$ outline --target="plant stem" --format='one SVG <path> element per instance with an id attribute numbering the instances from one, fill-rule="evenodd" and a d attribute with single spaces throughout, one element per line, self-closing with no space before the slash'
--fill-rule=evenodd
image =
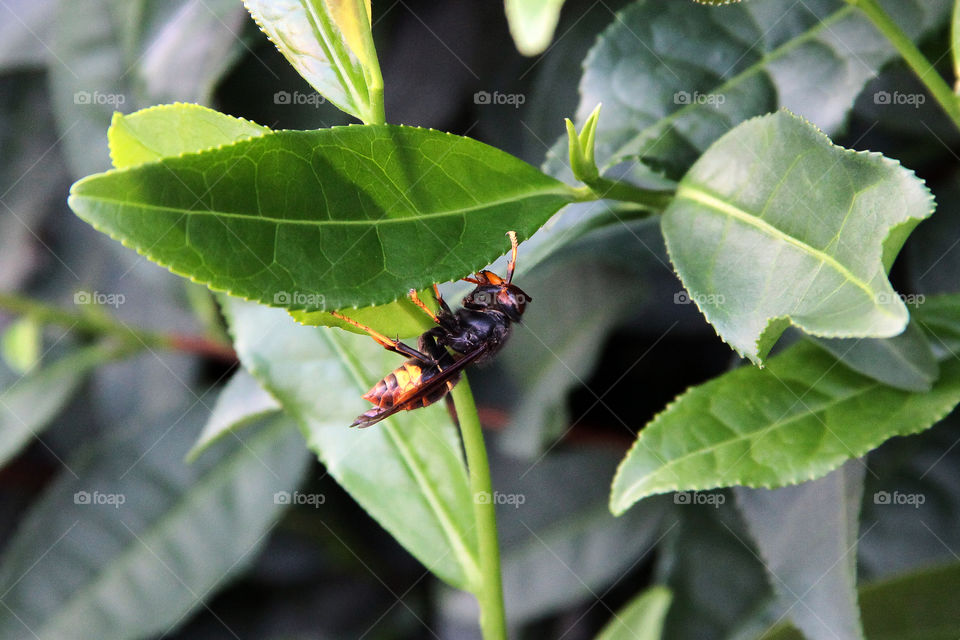
<path id="1" fill-rule="evenodd" d="M 652 213 L 659 214 L 669 205 L 675 195 L 675 190 L 653 190 L 641 188 L 624 181 L 616 181 L 601 177 L 593 178 L 583 187 L 574 189 L 578 201 L 582 202 L 603 199 L 609 199 L 635 203 Z"/>
<path id="2" fill-rule="evenodd" d="M 474 513 L 479 541 L 479 559 L 481 574 L 481 582 L 477 596 L 480 607 L 480 622 L 484 640 L 506 640 L 506 628 L 499 549 L 494 501 L 488 460 L 479 418 L 467 377 L 463 375 L 460 381 L 451 393 L 454 401 L 467 460 Z"/>
<path id="3" fill-rule="evenodd" d="M 958 129 L 960 129 L 960 103 L 948 84 L 915 44 L 880 5 L 877 0 L 847 0 L 845 1 L 861 10 L 881 33 L 891 42 L 918 77 L 925 85 Z"/>
<path id="4" fill-rule="evenodd" d="M 236 360 L 235 353 L 230 345 L 199 336 L 190 336 L 149 331 L 131 327 L 110 317 L 96 307 L 91 307 L 95 311 L 81 312 L 73 312 L 16 294 L 0 292 L 0 311 L 29 316 L 39 323 L 60 326 L 85 333 L 116 338 L 133 349 L 152 348 L 178 350 L 232 362 Z"/>

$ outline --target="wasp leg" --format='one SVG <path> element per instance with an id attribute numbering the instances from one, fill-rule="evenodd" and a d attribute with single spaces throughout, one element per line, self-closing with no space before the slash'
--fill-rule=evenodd
<path id="1" fill-rule="evenodd" d="M 508 231 L 506 235 L 509 237 L 511 244 L 511 256 L 508 262 L 507 269 L 507 284 L 511 283 L 514 274 L 518 251 L 518 241 L 515 231 Z"/>
<path id="2" fill-rule="evenodd" d="M 366 332 L 379 344 L 388 350 L 408 357 L 430 362 L 435 361 L 433 358 L 403 343 L 396 339 L 392 339 L 353 319 L 345 316 L 335 311 L 329 311 L 331 315 Z"/>
<path id="3" fill-rule="evenodd" d="M 433 286 L 434 295 L 437 302 L 442 312 L 447 315 L 452 315 L 452 311 L 443 298 L 441 293 L 437 284 L 435 283 Z"/>
<path id="4" fill-rule="evenodd" d="M 427 314 L 434 322 L 439 324 L 440 321 L 436 314 L 425 305 L 419 298 L 415 289 L 409 289 L 408 296 L 413 303 Z"/>

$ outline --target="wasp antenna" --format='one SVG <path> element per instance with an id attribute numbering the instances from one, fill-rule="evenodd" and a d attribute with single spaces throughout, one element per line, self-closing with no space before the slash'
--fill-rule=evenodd
<path id="1" fill-rule="evenodd" d="M 516 232 L 511 230 L 506 233 L 510 240 L 511 244 L 511 256 L 507 266 L 507 279 L 506 277 L 507 285 L 511 283 L 514 274 L 518 251 L 518 244 Z"/>

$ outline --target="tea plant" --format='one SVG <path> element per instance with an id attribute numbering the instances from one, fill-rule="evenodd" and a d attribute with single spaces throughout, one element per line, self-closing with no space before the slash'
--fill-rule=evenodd
<path id="1" fill-rule="evenodd" d="M 902 58 L 952 125 L 960 130 L 960 100 L 916 42 L 944 31 L 953 9 L 946 0 L 850 0 L 711 2 L 631 2 L 599 34 L 583 62 L 577 115 L 550 149 L 542 168 L 465 135 L 388 123 L 384 83 L 371 25 L 379 7 L 357 0 L 245 0 L 245 7 L 291 65 L 325 100 L 361 123 L 306 130 L 278 130 L 194 104 L 178 102 L 113 115 L 107 134 L 112 169 L 80 179 L 70 188 L 69 207 L 84 221 L 150 260 L 215 292 L 230 336 L 218 335 L 216 310 L 197 301 L 209 321 L 204 337 L 137 330 L 101 311 L 73 313 L 16 294 L 0 294 L 0 307 L 25 319 L 7 329 L 7 361 L 34 368 L 40 325 L 59 325 L 96 339 L 33 372 L 5 394 L 0 461 L 11 460 L 56 415 L 92 368 L 148 350 L 178 350 L 241 362 L 188 455 L 196 476 L 143 510 L 141 518 L 165 524 L 102 533 L 128 561 L 76 579 L 82 596 L 32 602 L 29 575 L 37 539 L 57 545 L 58 496 L 120 509 L 127 493 L 99 488 L 125 477 L 150 451 L 149 436 L 121 436 L 115 457 L 86 459 L 99 485 L 58 481 L 8 545 L 0 578 L 0 632 L 65 638 L 79 626 L 89 637 L 141 637 L 174 625 L 259 544 L 285 504 L 298 504 L 295 492 L 307 462 L 292 423 L 337 483 L 436 578 L 477 598 L 483 638 L 506 638 L 512 602 L 505 608 L 502 573 L 520 569 L 502 558 L 495 511 L 527 497 L 498 490 L 467 375 L 451 390 L 456 420 L 439 405 L 397 415 L 364 431 L 346 428 L 365 407 L 359 395 L 402 361 L 329 312 L 336 311 L 390 337 L 413 338 L 433 325 L 405 296 L 439 283 L 453 300 L 465 290 L 456 283 L 504 255 L 510 230 L 522 240 L 516 280 L 538 305 L 571 307 L 576 347 L 595 344 L 629 314 L 644 277 L 617 275 L 621 303 L 596 291 L 610 274 L 589 272 L 630 242 L 662 243 L 682 287 L 673 301 L 693 304 L 743 364 L 684 392 L 644 425 L 616 417 L 639 435 L 609 480 L 611 513 L 644 520 L 636 544 L 664 547 L 674 560 L 601 631 L 600 638 L 751 637 L 863 638 L 891 628 L 923 638 L 960 626 L 955 611 L 927 604 L 925 593 L 958 592 L 959 564 L 858 589 L 856 558 L 867 473 L 864 457 L 892 438 L 928 431 L 960 404 L 960 297 L 897 291 L 888 275 L 916 226 L 934 215 L 935 199 L 923 181 L 893 157 L 838 146 L 827 136 L 842 133 L 858 96 L 883 67 Z M 507 347 L 520 396 L 508 434 L 548 461 L 559 429 L 566 429 L 565 395 L 591 361 L 541 380 L 537 361 L 524 362 L 523 343 L 541 335 L 535 321 Z M 707 631 L 681 619 L 685 611 L 704 609 L 674 576 L 697 576 L 709 569 L 683 556 L 700 535 L 743 543 L 730 562 L 761 560 L 771 588 L 751 587 Z M 563 2 L 508 2 L 505 9 L 519 50 L 534 55 L 549 47 Z M 664 523 L 672 508 L 653 496 L 674 492 L 673 505 L 721 506 L 732 495 L 742 516 L 689 516 L 676 532 Z M 190 593 L 136 606 L 156 588 L 142 574 L 160 562 Z M 923 105 L 927 92 L 876 89 L 873 104 Z M 174 538 L 207 520 L 222 534 L 174 550 Z M 921 505 L 926 492 L 875 491 L 874 504 Z M 920 256 L 926 277 L 953 247 Z M 932 607 L 923 620 L 908 617 L 921 604 Z"/>

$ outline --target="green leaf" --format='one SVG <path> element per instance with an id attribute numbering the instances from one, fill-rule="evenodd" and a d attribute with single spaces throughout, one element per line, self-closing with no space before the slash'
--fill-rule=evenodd
<path id="1" fill-rule="evenodd" d="M 778 487 L 819 477 L 851 458 L 860 457 L 892 436 L 919 433 L 936 423 L 960 402 L 960 361 L 947 354 L 940 360 L 941 376 L 928 393 L 912 393 L 890 387 L 841 366 L 819 347 L 803 342 L 770 359 L 768 369 L 739 368 L 684 393 L 642 430 L 635 444 L 619 468 L 612 487 L 611 509 L 618 514 L 645 496 L 671 491 L 738 485 L 754 487 Z M 938 317 L 939 322 L 957 322 L 957 316 Z"/>
<path id="2" fill-rule="evenodd" d="M 281 408 L 278 402 L 262 388 L 253 376 L 241 369 L 234 374 L 220 393 L 212 412 L 197 441 L 188 453 L 185 460 L 192 462 L 212 445 L 228 434 L 248 426 L 269 415 L 279 413 Z"/>
<path id="3" fill-rule="evenodd" d="M 908 391 L 921 392 L 929 390 L 939 375 L 939 368 L 927 337 L 915 322 L 911 322 L 904 333 L 889 339 L 840 339 L 810 338 L 814 343 L 822 347 L 847 366 L 885 384 Z"/>
<path id="4" fill-rule="evenodd" d="M 863 636 L 856 593 L 856 568 L 859 515 L 862 498 L 865 464 L 858 460 L 851 460 L 839 469 L 815 481 L 774 490 L 734 488 L 737 502 L 762 557 L 772 585 L 783 603 L 786 613 L 797 627 L 803 629 L 807 640 L 862 640 Z"/>
<path id="5" fill-rule="evenodd" d="M 9 367 L 16 372 L 24 374 L 39 364 L 42 348 L 42 327 L 35 321 L 29 317 L 24 317 L 17 320 L 8 326 L 0 337 L 0 353 Z"/>
<path id="6" fill-rule="evenodd" d="M 203 416 L 195 412 L 184 417 L 181 411 L 151 429 L 125 424 L 118 434 L 68 458 L 66 464 L 78 477 L 65 473 L 43 494 L 4 549 L 0 573 L 0 592 L 4 593 L 4 607 L 0 608 L 0 637 L 85 638 L 111 639 L 153 637 L 169 631 L 204 603 L 214 589 L 239 574 L 255 557 L 283 508 L 274 493 L 295 490 L 310 459 L 295 425 L 287 418 L 266 424 L 241 443 L 236 441 L 189 467 L 181 461 Z"/>
<path id="7" fill-rule="evenodd" d="M 341 309 L 340 313 L 380 332 L 394 337 L 407 338 L 416 337 L 436 324 L 408 298 L 403 298 L 387 304 L 367 307 Z M 310 326 L 324 326 L 335 327 L 367 336 L 367 333 L 327 312 L 319 311 L 312 312 L 300 311 L 291 311 L 290 314 L 298 323 Z M 435 311 L 437 306 L 434 302 L 433 290 L 422 290 L 417 293 L 421 301 Z"/>
<path id="8" fill-rule="evenodd" d="M 269 129 L 241 118 L 236 118 L 199 105 L 179 103 L 152 107 L 127 115 L 115 111 L 108 133 L 109 150 L 115 168 L 125 168 L 187 153 L 220 146 L 267 133 Z"/>
<path id="9" fill-rule="evenodd" d="M 365 25 L 351 9 L 360 5 L 354 0 L 302 0 L 295 2 L 287 0 L 244 0 L 244 4 L 257 23 L 300 75 L 328 100 L 342 110 L 364 122 L 369 122 L 372 105 L 368 84 L 364 71 L 364 62 L 376 61 L 375 51 L 367 51 L 367 39 L 361 30 L 369 31 L 369 9 Z M 357 49 L 361 50 L 362 56 L 358 58 Z"/>
<path id="10" fill-rule="evenodd" d="M 661 222 L 670 258 L 691 298 L 727 343 L 758 364 L 790 323 L 809 333 L 826 337 L 891 337 L 904 331 L 910 318 L 905 305 L 885 276 L 910 231 L 933 211 L 932 195 L 913 173 L 879 154 L 854 152 L 833 145 L 827 137 L 798 117 L 783 111 L 743 123 L 715 143 L 686 174 Z"/>
<path id="11" fill-rule="evenodd" d="M 512 156 L 471 139 L 429 130 L 392 126 L 353 126 L 311 131 L 279 131 L 215 149 L 88 177 L 72 186 L 69 204 L 81 218 L 169 269 L 231 294 L 294 309 L 335 309 L 391 302 L 410 290 L 457 278 L 485 265 L 506 251 L 505 231 L 514 230 L 525 239 L 574 196 L 569 188 Z"/>
<path id="12" fill-rule="evenodd" d="M 960 594 L 960 562 L 940 567 L 926 568 L 867 585 L 860 589 L 860 601 L 866 637 L 870 640 L 954 640 L 960 633 L 960 609 L 955 605 Z M 803 640 L 803 635 L 786 625 L 780 626 L 763 635 L 763 640 Z"/>
<path id="13" fill-rule="evenodd" d="M 56 416 L 70 399 L 86 376 L 97 366 L 115 357 L 114 350 L 101 347 L 88 347 L 65 356 L 55 362 L 32 371 L 0 391 L 0 467 L 21 450 L 32 438 L 40 433 Z"/>
<path id="14" fill-rule="evenodd" d="M 602 629 L 596 640 L 660 640 L 666 615 L 672 600 L 672 594 L 669 588 L 662 586 L 656 586 L 648 589 L 615 614 L 613 619 Z"/>
<path id="15" fill-rule="evenodd" d="M 471 498 L 460 442 L 442 404 L 398 415 L 364 431 L 347 427 L 369 404 L 359 396 L 403 360 L 367 338 L 336 330 L 298 326 L 285 312 L 225 298 L 225 309 L 241 362 L 282 405 L 286 413 L 296 418 L 305 432 L 309 447 L 316 452 L 328 471 L 361 506 L 434 574 L 456 587 L 470 590 L 478 585 L 477 548 Z"/>
<path id="16" fill-rule="evenodd" d="M 630 160 L 649 162 L 680 175 L 721 135 L 745 119 L 785 106 L 832 134 L 841 129 L 858 93 L 897 52 L 857 9 L 840 0 L 763 0 L 719 8 L 699 7 L 692 3 L 639 0 L 617 14 L 584 61 L 577 121 L 583 122 L 597 103 L 604 102 L 604 115 L 597 132 L 597 159 L 602 169 Z M 948 10 L 944 0 L 891 0 L 884 3 L 913 38 L 941 22 Z M 550 151 L 549 172 L 561 176 L 566 148 L 559 143 Z M 639 165 L 631 172 L 639 179 L 662 183 L 656 172 Z"/>
<path id="17" fill-rule="evenodd" d="M 511 34 L 519 52 L 527 56 L 535 56 L 541 53 L 549 46 L 554 34 L 560 15 L 564 0 L 505 0 L 505 10 Z"/>

